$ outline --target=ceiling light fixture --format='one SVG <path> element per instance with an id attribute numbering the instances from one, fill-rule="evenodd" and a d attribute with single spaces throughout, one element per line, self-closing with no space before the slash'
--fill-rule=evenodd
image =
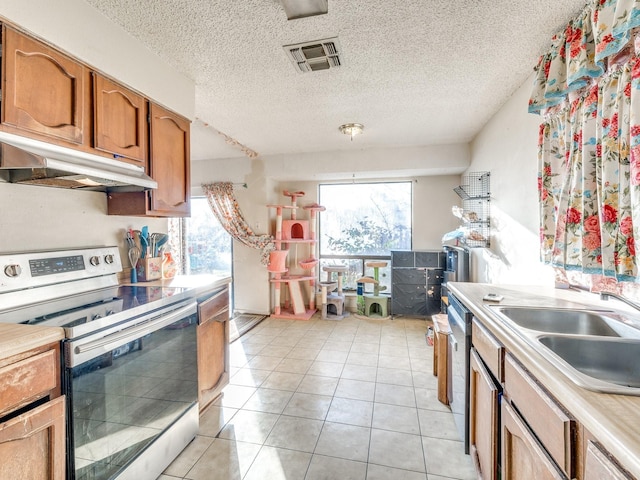
<path id="1" fill-rule="evenodd" d="M 288 20 L 292 20 L 302 18 L 318 15 L 327 14 L 328 12 L 328 0 L 281 0 L 281 4 L 283 5 Z"/>
<path id="2" fill-rule="evenodd" d="M 355 123 L 348 123 L 340 126 L 339 128 L 340 132 L 346 135 L 350 135 L 352 141 L 354 136 L 362 133 L 364 128 L 363 124 Z"/>

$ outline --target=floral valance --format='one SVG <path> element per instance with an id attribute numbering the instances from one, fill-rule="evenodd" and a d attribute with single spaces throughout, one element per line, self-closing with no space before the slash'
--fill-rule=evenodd
<path id="1" fill-rule="evenodd" d="M 581 14 L 570 22 L 562 33 L 553 37 L 550 50 L 540 59 L 528 111 L 543 113 L 538 142 L 541 260 L 565 272 L 575 271 L 619 282 L 640 282 L 640 245 L 637 241 L 640 237 L 640 63 L 639 50 L 640 0 L 598 0 L 587 5 Z"/>
<path id="2" fill-rule="evenodd" d="M 640 25 L 640 0 L 594 0 L 587 5 L 583 11 L 566 26 L 564 30 L 553 37 L 550 49 L 540 58 L 535 70 L 535 77 L 533 90 L 529 104 L 529 111 L 533 113 L 567 102 L 570 94 L 586 87 L 606 72 L 615 56 L 631 46 L 629 41 L 633 36 L 633 29 Z"/>

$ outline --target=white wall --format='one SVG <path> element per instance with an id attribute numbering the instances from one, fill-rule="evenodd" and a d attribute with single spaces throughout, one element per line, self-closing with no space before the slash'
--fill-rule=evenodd
<path id="1" fill-rule="evenodd" d="M 107 215 L 107 198 L 105 193 L 73 190 L 36 186 L 0 183 L 0 203 L 2 210 L 0 218 L 0 252 L 4 253 L 36 250 L 61 249 L 92 246 L 119 246 L 123 265 L 128 267 L 124 234 L 124 228 L 140 229 L 146 224 L 152 232 L 167 233 L 167 221 L 163 219 L 150 219 Z"/>
<path id="2" fill-rule="evenodd" d="M 200 184 L 227 181 L 239 184 L 235 187 L 234 192 L 241 210 L 245 219 L 256 234 L 271 233 L 269 227 L 269 213 L 267 207 L 269 193 L 272 189 L 272 181 L 265 175 L 263 162 L 259 159 L 236 158 L 227 160 L 205 161 L 192 162 L 191 176 L 192 188 L 192 195 L 197 196 L 203 195 Z M 233 265 L 234 309 L 239 312 L 270 314 L 270 294 L 269 275 L 265 267 L 260 262 L 260 252 L 244 245 L 237 241 L 233 241 Z M 243 182 L 247 184 L 247 188 L 242 187 Z"/>
<path id="3" fill-rule="evenodd" d="M 471 164 L 468 171 L 491 171 L 491 210 L 492 232 L 490 249 L 472 249 L 472 278 L 476 281 L 493 283 L 553 285 L 553 275 L 551 269 L 542 265 L 539 260 L 539 222 L 537 188 L 537 145 L 538 127 L 541 121 L 540 116 L 526 113 L 532 82 L 531 77 L 518 89 L 508 101 L 491 119 L 471 143 Z"/>

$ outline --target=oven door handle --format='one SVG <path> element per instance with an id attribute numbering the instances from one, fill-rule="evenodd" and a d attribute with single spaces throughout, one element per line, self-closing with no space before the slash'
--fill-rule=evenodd
<path id="1" fill-rule="evenodd" d="M 193 302 L 157 319 L 141 324 L 139 324 L 97 340 L 85 344 L 77 345 L 74 349 L 74 353 L 79 355 L 84 354 L 93 350 L 100 349 L 107 351 L 146 335 L 171 324 L 184 317 L 192 314 L 196 312 L 197 303 Z"/>

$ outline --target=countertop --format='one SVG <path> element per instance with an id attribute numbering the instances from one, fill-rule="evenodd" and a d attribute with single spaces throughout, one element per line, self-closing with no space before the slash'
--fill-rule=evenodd
<path id="1" fill-rule="evenodd" d="M 512 332 L 491 310 L 489 306 L 497 303 L 483 301 L 482 297 L 488 293 L 494 293 L 505 296 L 499 305 L 520 306 L 552 306 L 566 308 L 598 307 L 628 312 L 632 310 L 621 302 L 612 299 L 607 301 L 600 300 L 598 295 L 581 291 L 557 289 L 550 287 L 449 282 L 446 287 L 469 308 L 473 313 L 515 357 L 519 359 L 523 364 L 584 427 L 594 435 L 607 450 L 633 475 L 640 479 L 640 397 L 600 393 L 587 390 L 576 385 L 525 341 Z"/>
<path id="2" fill-rule="evenodd" d="M 64 330 L 59 327 L 47 327 L 31 325 L 15 324 L 6 324 L 0 323 L 0 361 L 10 357 L 47 344 L 61 341 L 64 337 Z"/>

